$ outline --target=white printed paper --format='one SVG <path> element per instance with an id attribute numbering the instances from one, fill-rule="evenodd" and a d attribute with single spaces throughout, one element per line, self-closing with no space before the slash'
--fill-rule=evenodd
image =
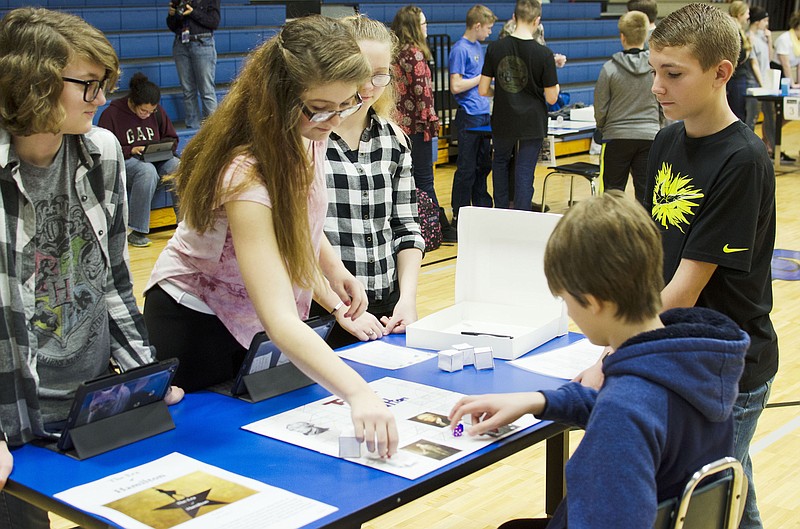
<path id="1" fill-rule="evenodd" d="M 436 353 L 431 353 L 416 349 L 391 344 L 380 340 L 361 343 L 357 346 L 337 351 L 340 357 L 363 364 L 391 370 L 407 367 L 427 360 L 436 357 Z"/>
<path id="2" fill-rule="evenodd" d="M 135 529 L 217 529 L 223 527 L 249 528 L 262 527 L 296 529 L 336 511 L 335 507 L 212 466 L 178 453 L 173 453 L 149 463 L 58 493 L 55 497 L 82 510 L 102 516 L 126 528 Z"/>
<path id="3" fill-rule="evenodd" d="M 569 345 L 549 351 L 528 356 L 508 362 L 511 365 L 529 371 L 552 377 L 570 380 L 574 378 L 583 371 L 597 362 L 604 348 L 592 344 L 586 339 L 581 339 Z"/>
<path id="4" fill-rule="evenodd" d="M 515 431 L 535 424 L 538 420 L 528 415 L 490 435 L 472 437 L 465 432 L 457 437 L 450 428 L 449 413 L 462 394 L 417 383 L 387 377 L 370 383 L 370 387 L 382 398 L 395 417 L 400 437 L 399 452 L 388 459 L 382 459 L 362 449 L 361 456 L 350 461 L 414 480 L 482 448 L 486 445 Z M 284 441 L 335 457 L 339 452 L 339 435 L 352 435 L 353 428 L 349 406 L 336 396 L 331 396 L 292 410 L 243 426 L 245 430 Z"/>

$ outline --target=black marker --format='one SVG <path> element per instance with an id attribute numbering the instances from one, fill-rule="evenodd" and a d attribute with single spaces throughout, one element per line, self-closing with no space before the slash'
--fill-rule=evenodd
<path id="1" fill-rule="evenodd" d="M 460 334 L 470 336 L 489 336 L 493 337 L 502 338 L 513 339 L 513 336 L 481 332 L 466 331 L 462 331 Z"/>

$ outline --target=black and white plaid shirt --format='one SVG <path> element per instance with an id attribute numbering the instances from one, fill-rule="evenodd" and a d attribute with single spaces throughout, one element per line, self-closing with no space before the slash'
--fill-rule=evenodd
<path id="1" fill-rule="evenodd" d="M 326 172 L 329 202 L 325 233 L 332 245 L 339 253 L 346 268 L 365 285 L 370 302 L 379 304 L 389 299 L 389 295 L 398 288 L 396 257 L 404 249 L 417 248 L 423 252 L 425 247 L 420 228 L 410 149 L 400 136 L 403 132 L 370 110 L 370 126 L 362 133 L 358 151 L 351 151 L 346 142 L 333 132 L 329 138 L 326 159 Z"/>

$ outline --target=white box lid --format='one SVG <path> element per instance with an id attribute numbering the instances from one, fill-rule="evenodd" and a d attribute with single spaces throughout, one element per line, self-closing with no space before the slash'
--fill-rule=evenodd
<path id="1" fill-rule="evenodd" d="M 543 267 L 543 260 L 546 244 L 561 215 L 513 210 L 471 207 L 463 207 L 459 210 L 458 227 L 458 256 L 456 268 L 455 303 L 475 302 L 523 307 L 551 305 L 555 315 L 562 311 L 562 302 L 554 298 L 547 285 Z"/>

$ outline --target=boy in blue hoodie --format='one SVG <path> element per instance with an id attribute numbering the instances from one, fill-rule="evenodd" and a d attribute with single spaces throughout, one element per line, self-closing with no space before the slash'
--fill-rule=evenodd
<path id="1" fill-rule="evenodd" d="M 526 413 L 584 428 L 586 434 L 565 468 L 568 494 L 551 520 L 511 520 L 500 528 L 566 528 L 568 516 L 570 528 L 653 527 L 659 502 L 679 494 L 693 472 L 705 464 L 733 453 L 732 407 L 735 400 L 749 338 L 732 320 L 717 312 L 704 308 L 674 309 L 661 314 L 662 250 L 659 231 L 644 209 L 618 190 L 582 202 L 570 209 L 556 227 L 545 249 L 544 266 L 550 292 L 564 299 L 570 316 L 594 345 L 610 345 L 615 352 L 604 359 L 605 382 L 599 391 L 571 381 L 557 390 L 463 397 L 449 414 L 454 428 L 464 415 L 471 415 L 473 425 L 466 432 L 476 436 L 514 421 Z"/>

